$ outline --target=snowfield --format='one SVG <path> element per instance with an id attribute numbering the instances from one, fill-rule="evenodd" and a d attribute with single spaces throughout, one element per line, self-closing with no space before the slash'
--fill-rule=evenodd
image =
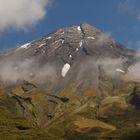
<path id="1" fill-rule="evenodd" d="M 71 67 L 70 64 L 66 63 L 63 67 L 61 73 L 62 77 L 65 77 L 66 76 L 68 72 Z"/>

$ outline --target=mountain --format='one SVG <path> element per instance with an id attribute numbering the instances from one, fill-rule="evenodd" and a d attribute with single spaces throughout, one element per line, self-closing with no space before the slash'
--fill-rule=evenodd
<path id="1" fill-rule="evenodd" d="M 127 48 L 115 40 L 107 33 L 105 33 L 87 23 L 84 23 L 79 26 L 66 27 L 58 30 L 31 42 L 5 52 L 0 53 L 0 106 L 0 138 L 3 140 L 17 140 L 21 139 L 38 140 L 54 140 L 58 139 L 65 140 L 77 139 L 81 140 L 90 139 L 111 139 L 115 140 L 120 139 L 138 139 L 140 135 L 140 121 L 139 117 L 140 113 L 140 85 L 139 68 L 140 64 L 139 58 L 139 54 L 133 50 Z"/>

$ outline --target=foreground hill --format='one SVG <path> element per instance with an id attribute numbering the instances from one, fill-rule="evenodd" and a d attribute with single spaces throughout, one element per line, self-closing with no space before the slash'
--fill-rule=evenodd
<path id="1" fill-rule="evenodd" d="M 0 138 L 3 140 L 18 140 L 23 139 L 28 140 L 64 140 L 69 140 L 74 139 L 85 140 L 100 139 L 98 140 L 111 139 L 115 140 L 122 139 L 138 139 L 140 134 L 140 121 L 139 117 L 140 113 L 140 80 L 138 72 L 139 68 L 139 55 L 134 51 L 125 47 L 113 39 L 107 34 L 92 26 L 86 23 L 85 23 L 80 26 L 73 26 L 60 29 L 48 35 L 19 47 L 0 54 L 0 79 L 1 83 L 0 90 Z"/>

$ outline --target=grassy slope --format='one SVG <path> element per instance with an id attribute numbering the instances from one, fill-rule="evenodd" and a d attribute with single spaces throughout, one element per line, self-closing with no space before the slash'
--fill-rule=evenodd
<path id="1" fill-rule="evenodd" d="M 100 103 L 96 97 L 95 91 L 93 87 L 86 87 L 78 91 L 74 91 L 69 85 L 64 88 L 58 95 L 61 96 L 65 96 L 69 95 L 70 101 L 67 103 L 62 103 L 61 101 L 55 100 L 59 103 L 57 105 L 53 105 L 53 103 L 49 103 L 46 96 L 44 95 L 43 90 L 38 89 L 28 92 L 24 95 L 19 94 L 17 93 L 22 92 L 20 88 L 15 90 L 17 94 L 25 98 L 29 97 L 33 99 L 32 100 L 33 105 L 27 103 L 27 111 L 31 113 L 34 112 L 37 118 L 36 119 L 37 122 L 33 119 L 27 116 L 19 115 L 19 109 L 17 106 L 17 102 L 12 98 L 8 96 L 4 89 L 0 86 L 0 140 L 47 140 L 60 140 L 69 140 L 74 139 L 78 140 L 103 139 L 110 139 L 108 138 L 117 139 L 132 139 L 138 137 L 140 132 L 140 128 L 135 126 L 135 124 L 140 122 L 139 118 L 140 114 L 140 111 L 131 106 L 127 100 L 133 88 L 133 84 L 127 83 L 121 85 L 113 91 L 113 97 L 108 94 L 104 95 L 104 97 Z M 45 114 L 51 111 L 54 115 L 52 119 L 47 123 L 48 120 Z M 102 88 L 103 93 L 104 92 L 104 88 Z M 38 127 L 37 124 L 41 124 Z M 44 126 L 42 125 L 44 121 Z"/>

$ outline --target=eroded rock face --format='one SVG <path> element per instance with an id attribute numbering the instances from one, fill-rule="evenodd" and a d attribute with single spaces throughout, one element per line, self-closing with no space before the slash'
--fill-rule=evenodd
<path id="1" fill-rule="evenodd" d="M 4 131 L 9 128 L 13 130 L 8 131 L 7 139 L 12 135 L 17 138 L 44 139 L 70 139 L 118 139 L 116 138 L 122 139 L 126 136 L 130 137 L 139 133 L 140 131 L 139 125 L 140 121 L 139 117 L 140 113 L 139 106 L 139 90 L 140 84 L 133 81 L 129 81 L 124 80 L 124 76 L 128 71 L 129 66 L 134 64 L 139 60 L 135 56 L 135 52 L 125 47 L 98 29 L 86 23 L 85 23 L 80 26 L 75 26 L 63 28 L 32 42 L 7 52 L 1 54 L 0 65 L 5 68 L 7 64 L 10 64 L 8 68 L 12 76 L 4 78 L 1 74 L 5 69 L 0 69 L 0 79 L 2 86 L 0 88 L 0 110 L 4 112 L 0 117 L 0 130 Z M 27 133 L 22 134 L 22 130 L 27 130 Z M 9 125 L 4 118 L 8 118 Z M 0 137 L 4 138 L 7 136 L 2 136 L 0 132 Z M 9 127 L 5 128 L 3 124 L 5 124 Z M 18 117 L 17 123 L 14 119 Z M 132 131 L 132 135 L 128 134 Z M 27 125 L 23 125 L 24 122 Z"/>
<path id="2" fill-rule="evenodd" d="M 130 103 L 136 107 L 136 108 L 140 109 L 140 90 L 138 86 L 135 86 L 130 97 Z"/>

